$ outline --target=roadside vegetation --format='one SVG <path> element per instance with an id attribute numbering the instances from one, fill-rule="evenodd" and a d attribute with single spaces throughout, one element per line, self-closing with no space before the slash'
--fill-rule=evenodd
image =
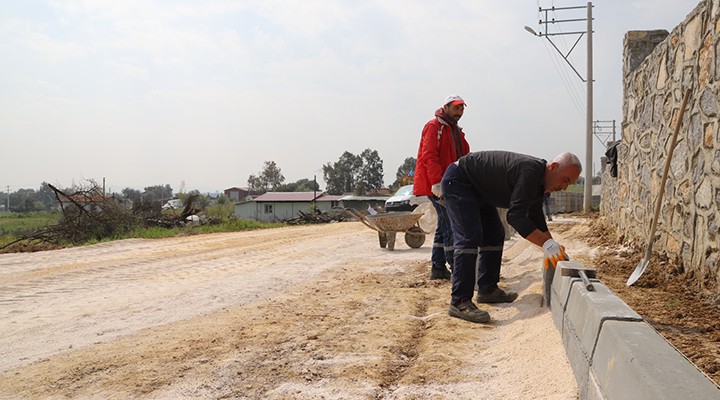
<path id="1" fill-rule="evenodd" d="M 278 222 L 276 223 L 262 222 L 234 217 L 222 222 L 209 225 L 187 226 L 170 228 L 154 227 L 143 227 L 115 239 L 143 238 L 148 239 L 154 239 L 172 237 L 176 236 L 228 232 L 232 232 L 248 230 L 276 228 L 288 225 Z"/>
<path id="2" fill-rule="evenodd" d="M 60 212 L 26 212 L 22 213 L 10 212 L 0 213 L 0 234 L 19 233 L 23 233 L 40 228 L 44 227 L 51 224 L 56 223 L 60 216 Z"/>
<path id="3" fill-rule="evenodd" d="M 584 184 L 579 184 L 575 183 L 577 184 L 572 184 L 567 187 L 566 191 L 572 193 L 584 193 Z"/>
<path id="4" fill-rule="evenodd" d="M 177 236 L 275 228 L 287 226 L 283 223 L 271 223 L 231 217 L 220 219 L 215 219 L 210 223 L 204 218 L 206 224 L 198 225 L 190 223 L 171 227 L 155 226 L 139 226 L 118 232 L 107 231 L 109 235 L 102 235 L 102 228 L 95 234 L 76 240 L 66 240 L 48 241 L 33 239 L 39 233 L 54 229 L 61 224 L 62 212 L 33 212 L 20 214 L 14 213 L 0 213 L 0 253 L 38 251 L 77 246 L 81 246 L 110 241 L 135 238 L 152 239 L 166 238 Z"/>
<path id="5" fill-rule="evenodd" d="M 54 224 L 58 221 L 61 216 L 60 212 L 25 212 L 21 213 L 11 212 L 0 213 L 0 247 L 32 232 Z"/>
<path id="6" fill-rule="evenodd" d="M 234 202 L 227 197 L 203 195 L 198 190 L 184 191 L 184 183 L 176 194 L 169 184 L 148 186 L 142 191 L 130 188 L 106 194 L 105 187 L 91 180 L 83 185 L 61 190 L 46 182 L 42 183 L 38 189 L 22 189 L 6 194 L 5 204 L 0 205 L 0 253 L 36 251 L 91 244 L 115 240 L 134 238 L 156 239 L 174 236 L 273 228 L 284 226 L 311 223 L 322 223 L 343 220 L 343 213 L 301 212 L 298 217 L 282 222 L 269 223 L 239 218 L 234 215 Z M 332 194 L 353 193 L 360 195 L 382 188 L 382 161 L 375 150 L 366 149 L 359 156 L 345 151 L 336 162 L 323 165 L 323 174 L 328 186 L 325 191 Z M 266 161 L 262 171 L 248 177 L 248 190 L 263 193 L 269 191 L 320 191 L 316 179 L 301 179 L 296 182 L 285 184 L 281 170 L 274 161 Z M 409 156 L 398 169 L 391 189 L 412 183 L 415 159 Z M 576 183 L 567 187 L 569 192 L 583 193 L 583 181 L 581 177 Z M 599 183 L 599 177 L 595 177 L 592 183 Z"/>
<path id="7" fill-rule="evenodd" d="M 69 194 L 49 185 L 55 193 L 61 211 L 48 212 L 0 213 L 0 253 L 37 251 L 76 246 L 80 246 L 115 240 L 134 238 L 156 239 L 173 236 L 272 228 L 286 225 L 282 223 L 266 223 L 234 217 L 234 203 L 225 198 L 218 199 L 212 204 L 204 198 L 188 194 L 183 200 L 184 207 L 180 209 L 162 209 L 160 201 L 131 203 L 111 197 L 102 195 L 96 186 Z"/>

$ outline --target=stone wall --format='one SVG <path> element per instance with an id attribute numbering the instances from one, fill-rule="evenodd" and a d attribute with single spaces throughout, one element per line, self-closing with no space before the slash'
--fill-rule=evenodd
<path id="1" fill-rule="evenodd" d="M 607 167 L 603 173 L 601 214 L 616 225 L 617 236 L 646 246 L 653 213 L 663 171 L 683 95 L 687 87 L 692 90 L 681 125 L 665 188 L 653 249 L 667 256 L 674 263 L 672 267 L 686 272 L 694 285 L 718 292 L 720 280 L 720 124 L 718 116 L 720 105 L 720 0 L 702 0 L 670 34 L 666 31 L 630 31 L 624 38 L 624 91 L 622 141 L 617 147 L 617 177 L 611 177 Z M 666 271 L 653 271 L 665 275 Z"/>

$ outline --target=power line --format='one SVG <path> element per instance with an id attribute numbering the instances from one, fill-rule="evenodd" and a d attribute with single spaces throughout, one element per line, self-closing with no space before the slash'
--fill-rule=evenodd
<path id="1" fill-rule="evenodd" d="M 562 68 L 558 59 L 557 58 L 557 54 L 551 51 L 547 43 L 543 42 L 544 47 L 546 51 L 549 55 L 554 67 L 560 78 L 566 90 L 573 105 L 580 115 L 582 115 L 582 111 L 583 105 L 582 101 L 577 93 L 577 90 L 574 90 L 567 72 L 566 69 Z"/>
<path id="2" fill-rule="evenodd" d="M 542 8 L 538 7 L 539 12 L 544 14 L 544 19 L 538 21 L 541 28 L 539 34 L 531 28 L 525 25 L 526 30 L 535 36 L 545 38 L 557 51 L 580 79 L 586 83 L 586 100 L 585 159 L 585 179 L 583 205 L 584 212 L 590 212 L 592 208 L 592 194 L 591 190 L 592 172 L 592 129 L 593 105 L 592 35 L 592 9 L 593 5 L 588 1 L 586 6 L 582 6 Z M 587 72 L 586 79 L 583 78 L 568 58 L 585 34 L 587 38 L 586 64 Z M 548 28 L 549 24 L 564 23 L 575 23 L 585 21 L 586 27 L 584 31 L 558 32 L 549 32 Z M 577 39 L 573 45 L 566 54 L 561 51 L 554 42 L 552 36 L 577 35 Z M 550 18 L 550 11 L 554 16 L 556 10 L 561 11 L 579 10 L 584 8 L 587 15 L 583 18 L 572 18 L 564 19 Z"/>
<path id="3" fill-rule="evenodd" d="M 561 70 L 565 75 L 567 79 L 569 90 L 571 90 L 581 115 L 583 114 L 584 101 L 582 100 L 586 95 L 585 88 L 578 82 L 570 77 L 569 71 L 566 68 Z M 559 39 L 564 47 L 565 53 L 570 65 L 574 63 L 572 56 L 572 51 L 583 35 L 580 35 L 572 47 L 568 51 L 568 42 L 565 40 L 568 33 L 563 31 L 561 23 L 556 25 L 559 35 Z M 552 2 L 554 20 L 559 20 L 555 11 L 554 2 Z M 557 53 L 553 56 L 558 57 Z M 583 82 L 585 81 L 580 77 Z"/>
<path id="4" fill-rule="evenodd" d="M 555 52 L 550 50 L 548 43 L 543 42 L 546 51 L 549 55 L 556 71 L 560 77 L 573 105 L 578 112 L 579 115 L 583 115 L 584 102 L 581 98 L 585 96 L 585 92 L 583 88 L 578 89 L 579 83 L 570 77 L 567 68 L 560 67 L 562 63 L 558 58 L 559 56 L 563 58 L 566 63 L 568 63 L 573 70 L 577 75 L 577 72 L 572 65 L 571 61 L 572 49 L 565 54 L 547 37 L 550 35 L 557 35 L 564 45 L 565 50 L 567 50 L 567 44 L 564 39 L 564 36 L 571 33 L 563 32 L 560 24 L 553 24 L 557 27 L 558 33 L 554 34 L 548 32 L 547 23 L 545 25 L 545 34 L 548 41 L 556 50 Z M 554 3 L 550 9 L 542 9 L 539 4 L 538 0 L 538 19 L 541 24 L 543 16 L 541 12 L 551 10 L 554 17 L 556 17 Z M 551 21 L 560 21 L 557 17 Z M 583 82 L 585 79 L 578 75 Z M 543 35 L 542 32 L 539 36 Z"/>
<path id="5" fill-rule="evenodd" d="M 598 139 L 606 149 L 609 141 L 616 142 L 616 120 L 611 120 L 603 121 L 597 120 L 593 122 L 593 132 L 594 136 Z"/>

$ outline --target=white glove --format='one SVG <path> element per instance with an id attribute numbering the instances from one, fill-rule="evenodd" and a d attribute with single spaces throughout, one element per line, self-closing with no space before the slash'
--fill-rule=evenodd
<path id="1" fill-rule="evenodd" d="M 442 192 L 441 183 L 437 183 L 432 185 L 431 190 L 433 194 L 434 195 L 439 198 L 442 198 L 443 193 Z"/>
<path id="2" fill-rule="evenodd" d="M 556 256 L 560 254 L 563 249 L 563 247 L 557 242 L 553 239 L 552 238 L 547 240 L 546 240 L 542 246 L 546 257 L 549 256 Z"/>
<path id="3" fill-rule="evenodd" d="M 544 268 L 547 269 L 551 267 L 554 269 L 559 261 L 566 261 L 570 259 L 565 252 L 565 248 L 553 239 L 549 239 L 544 242 L 543 246 L 544 254 Z"/>

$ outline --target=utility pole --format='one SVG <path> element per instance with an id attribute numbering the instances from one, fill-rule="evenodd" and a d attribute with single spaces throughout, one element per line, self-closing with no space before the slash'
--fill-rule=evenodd
<path id="1" fill-rule="evenodd" d="M 587 95 L 586 118 L 586 154 L 585 163 L 586 167 L 585 172 L 584 198 L 583 207 L 585 213 L 589 213 L 592 209 L 592 157 L 593 149 L 592 136 L 593 100 L 593 60 L 592 37 L 592 3 L 588 1 L 587 6 Z"/>
<path id="2" fill-rule="evenodd" d="M 607 148 L 608 142 L 611 136 L 612 138 L 612 142 L 616 142 L 616 121 L 614 120 L 600 121 L 602 120 L 595 120 L 593 123 L 593 132 L 594 136 L 598 139 L 605 148 Z"/>
<path id="3" fill-rule="evenodd" d="M 562 57 L 580 79 L 586 83 L 586 92 L 587 96 L 586 105 L 586 122 L 585 161 L 584 166 L 585 176 L 583 209 L 585 213 L 589 213 L 592 209 L 592 171 L 593 101 L 593 83 L 592 28 L 592 3 L 588 2 L 586 6 L 539 8 L 539 12 L 544 13 L 544 20 L 539 20 L 539 24 L 544 27 L 539 34 L 531 28 L 525 25 L 525 30 L 538 37 L 545 37 Z M 581 39 L 583 35 L 587 35 L 587 79 L 583 79 L 576 69 L 568 59 L 569 56 Z M 581 22 L 586 20 L 587 26 L 585 31 L 576 31 L 551 33 L 548 29 L 548 24 Z M 550 37 L 563 35 L 578 35 L 577 39 L 566 55 L 556 46 Z M 587 18 L 582 18 L 566 19 L 562 20 L 549 17 L 548 13 L 551 12 L 583 9 L 587 9 Z"/>
<path id="4" fill-rule="evenodd" d="M 6 212 L 10 212 L 10 199 L 9 194 L 10 196 L 9 188 L 9 184 L 7 187 L 6 185 L 7 194 L 6 201 L 7 199 Z"/>

